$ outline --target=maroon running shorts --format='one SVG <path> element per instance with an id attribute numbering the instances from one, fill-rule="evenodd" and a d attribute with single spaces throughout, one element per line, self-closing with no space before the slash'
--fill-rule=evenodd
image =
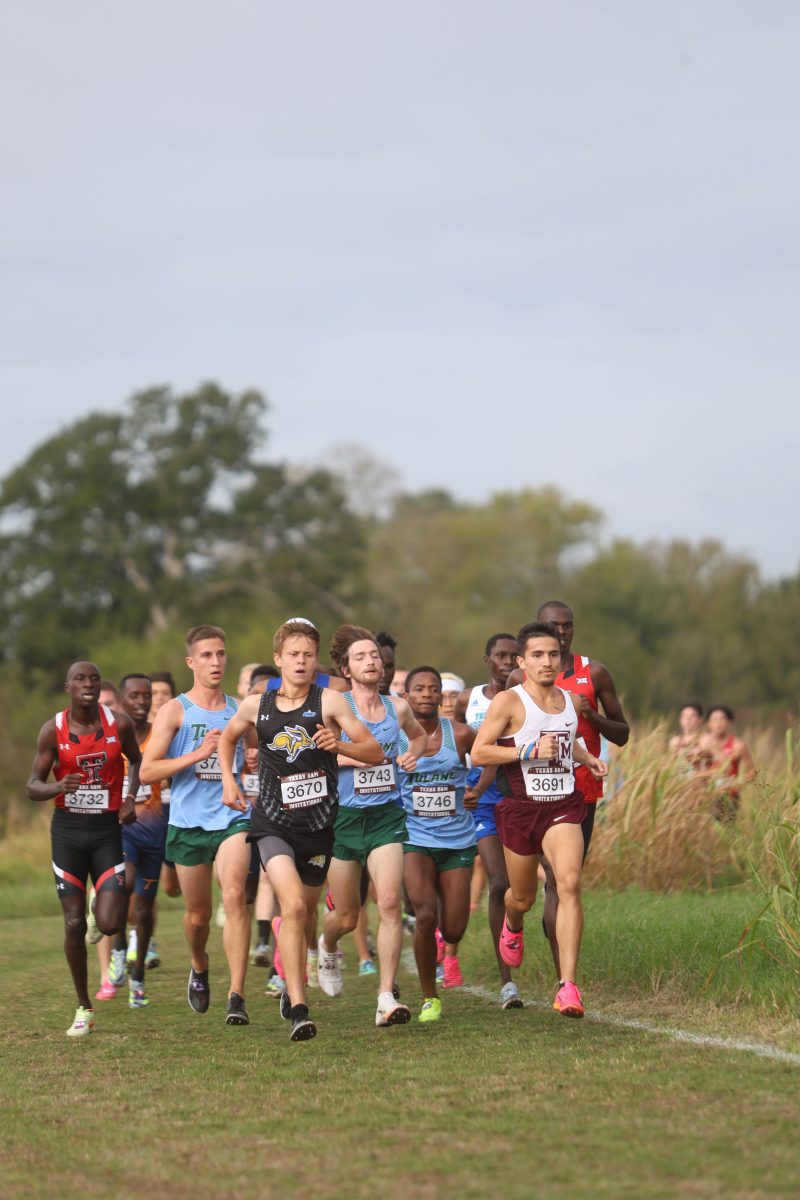
<path id="1" fill-rule="evenodd" d="M 577 790 L 560 800 L 543 802 L 531 800 L 525 801 L 508 796 L 496 805 L 495 818 L 501 843 L 514 853 L 525 856 L 542 854 L 542 838 L 552 825 L 559 823 L 580 825 L 586 814 L 586 805 L 582 791 Z"/>

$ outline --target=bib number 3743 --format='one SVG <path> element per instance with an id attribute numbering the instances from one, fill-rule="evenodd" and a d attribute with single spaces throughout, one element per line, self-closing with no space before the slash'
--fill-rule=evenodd
<path id="1" fill-rule="evenodd" d="M 297 809 L 312 806 L 320 803 L 326 799 L 328 795 L 327 777 L 323 771 L 301 773 L 283 778 L 281 784 L 282 806 L 286 809 Z"/>
<path id="2" fill-rule="evenodd" d="M 394 764 L 390 759 L 381 764 L 354 768 L 354 792 L 359 795 L 369 795 L 391 793 L 395 788 L 395 779 Z"/>

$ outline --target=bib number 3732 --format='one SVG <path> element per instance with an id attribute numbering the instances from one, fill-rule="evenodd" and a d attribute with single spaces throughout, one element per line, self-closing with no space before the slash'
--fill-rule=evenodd
<path id="1" fill-rule="evenodd" d="M 71 811 L 82 812 L 96 812 L 109 811 L 109 789 L 81 788 L 72 793 L 64 793 L 65 808 Z"/>
<path id="2" fill-rule="evenodd" d="M 286 809 L 296 809 L 313 806 L 320 803 L 326 799 L 328 795 L 327 777 L 323 771 L 301 773 L 283 778 L 281 784 L 282 806 Z"/>

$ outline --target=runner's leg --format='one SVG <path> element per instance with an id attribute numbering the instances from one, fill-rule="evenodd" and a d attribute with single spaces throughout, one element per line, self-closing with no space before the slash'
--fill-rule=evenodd
<path id="1" fill-rule="evenodd" d="M 414 935 L 414 951 L 423 1000 L 436 997 L 436 945 L 435 932 L 438 921 L 437 873 L 435 862 L 429 855 L 412 852 L 404 854 L 404 874 L 406 888 L 416 916 Z"/>
<path id="2" fill-rule="evenodd" d="M 251 848 L 245 832 L 239 832 L 228 837 L 221 843 L 217 852 L 216 861 L 226 919 L 223 931 L 223 943 L 230 973 L 230 985 L 228 994 L 235 993 L 243 998 L 250 943 L 250 915 L 246 904 L 245 887 L 251 864 Z"/>
<path id="3" fill-rule="evenodd" d="M 583 834 L 579 825 L 563 823 L 551 826 L 546 832 L 542 840 L 542 847 L 552 868 L 559 900 L 556 922 L 556 934 L 558 945 L 560 965 L 559 980 L 575 981 L 583 924 L 581 889 L 581 873 L 584 850 Z"/>
<path id="4" fill-rule="evenodd" d="M 402 896 L 404 856 L 402 843 L 388 843 L 373 850 L 368 857 L 369 872 L 375 886 L 379 916 L 377 947 L 380 974 L 379 993 L 391 992 L 395 982 L 403 941 L 402 910 Z"/>
<path id="5" fill-rule="evenodd" d="M 488 904 L 488 916 L 493 946 L 501 979 L 504 985 L 511 980 L 511 972 L 500 956 L 498 948 L 500 935 L 505 915 L 505 898 L 509 883 L 503 849 L 499 836 L 493 834 L 480 839 L 477 844 L 480 857 L 483 864 L 488 884 L 489 897 Z"/>
<path id="6" fill-rule="evenodd" d="M 184 897 L 185 907 L 183 922 L 186 939 L 190 950 L 192 967 L 198 974 L 208 969 L 208 956 L 206 950 L 210 929 L 212 910 L 212 863 L 203 863 L 190 866 L 176 865 L 176 868 L 180 890 Z"/>

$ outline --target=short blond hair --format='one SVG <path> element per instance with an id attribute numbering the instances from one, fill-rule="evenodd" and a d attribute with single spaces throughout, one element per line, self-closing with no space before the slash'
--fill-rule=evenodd
<path id="1" fill-rule="evenodd" d="M 280 654 L 286 641 L 292 636 L 301 636 L 311 640 L 319 652 L 320 642 L 320 633 L 313 624 L 304 620 L 298 620 L 293 618 L 285 622 L 276 630 L 273 641 L 274 653 Z"/>

